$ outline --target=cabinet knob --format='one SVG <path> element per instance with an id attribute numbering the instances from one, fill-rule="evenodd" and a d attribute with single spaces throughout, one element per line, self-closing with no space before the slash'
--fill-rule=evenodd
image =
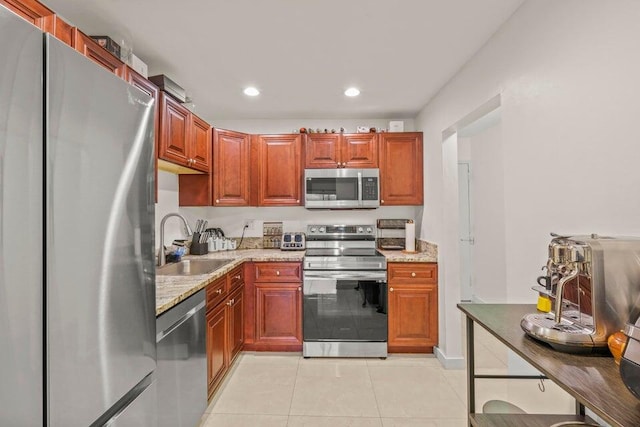
<path id="1" fill-rule="evenodd" d="M 296 203 L 299 203 L 301 201 L 298 199 L 296 199 Z"/>
<path id="2" fill-rule="evenodd" d="M 411 275 L 411 277 L 416 277 L 416 273 L 414 272 L 412 272 Z"/>
<path id="3" fill-rule="evenodd" d="M 239 275 L 237 275 L 233 277 L 237 280 L 240 280 L 241 278 L 241 276 Z"/>
<path id="4" fill-rule="evenodd" d="M 300 286 L 296 289 L 299 291 L 301 291 L 301 287 Z"/>
<path id="5" fill-rule="evenodd" d="M 280 272 L 278 271 L 276 271 L 276 275 L 279 276 L 280 274 Z"/>
<path id="6" fill-rule="evenodd" d="M 342 162 L 342 166 L 343 168 L 346 167 L 346 162 Z"/>
<path id="7" fill-rule="evenodd" d="M 380 203 L 383 204 L 384 204 L 384 200 L 380 200 Z"/>
<path id="8" fill-rule="evenodd" d="M 393 286 L 392 288 L 391 286 L 389 289 L 390 292 L 393 292 L 394 290 Z"/>
<path id="9" fill-rule="evenodd" d="M 229 300 L 226 304 L 226 305 L 231 306 L 232 304 L 231 300 Z"/>
<path id="10" fill-rule="evenodd" d="M 216 203 L 219 203 L 220 202 L 219 199 L 216 199 Z"/>
<path id="11" fill-rule="evenodd" d="M 221 289 L 217 289 L 216 292 L 218 294 L 222 294 L 223 290 Z"/>

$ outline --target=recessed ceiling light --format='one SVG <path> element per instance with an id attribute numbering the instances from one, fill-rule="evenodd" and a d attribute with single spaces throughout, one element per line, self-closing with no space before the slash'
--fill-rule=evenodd
<path id="1" fill-rule="evenodd" d="M 244 94 L 248 96 L 256 96 L 260 94 L 260 92 L 257 88 L 253 87 L 248 87 L 243 90 Z"/>
<path id="2" fill-rule="evenodd" d="M 360 94 L 360 90 L 354 87 L 353 87 L 346 89 L 344 93 L 346 96 L 353 97 L 357 96 Z"/>

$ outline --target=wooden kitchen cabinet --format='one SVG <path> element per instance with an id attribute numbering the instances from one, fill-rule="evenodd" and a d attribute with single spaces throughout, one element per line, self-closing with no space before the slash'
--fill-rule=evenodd
<path id="1" fill-rule="evenodd" d="M 300 262 L 257 262 L 248 264 L 246 271 L 249 277 L 246 282 L 245 295 L 245 349 L 255 351 L 302 351 L 302 270 Z"/>
<path id="2" fill-rule="evenodd" d="M 204 121 L 195 115 L 166 93 L 161 91 L 160 96 L 160 135 L 158 145 L 158 158 L 177 166 L 175 172 L 186 173 L 198 173 L 197 171 L 208 173 L 210 168 L 211 152 L 211 127 Z M 172 171 L 171 166 L 162 166 Z M 189 169 L 179 169 L 183 167 Z"/>
<path id="3" fill-rule="evenodd" d="M 255 341 L 258 345 L 263 344 L 281 346 L 302 345 L 301 310 L 302 299 L 301 294 L 301 284 L 281 283 L 256 283 L 256 334 Z"/>
<path id="4" fill-rule="evenodd" d="M 227 348 L 226 339 L 226 325 L 225 321 L 226 313 L 226 308 L 225 304 L 221 304 L 206 313 L 206 319 L 207 328 L 206 333 L 207 363 L 207 371 L 208 399 L 212 397 L 213 393 L 224 377 L 228 367 L 228 363 L 225 349 Z"/>
<path id="5" fill-rule="evenodd" d="M 437 277 L 437 264 L 429 263 L 388 263 L 388 346 L 389 352 L 419 353 L 432 353 L 434 346 L 438 344 L 438 300 Z"/>
<path id="6" fill-rule="evenodd" d="M 302 144 L 301 134 L 283 134 L 281 135 L 253 135 L 252 142 L 252 149 L 256 154 L 252 159 L 253 170 L 257 172 L 252 178 L 252 187 L 257 190 L 257 206 L 300 206 L 302 199 L 302 167 L 303 163 L 301 158 Z"/>
<path id="7" fill-rule="evenodd" d="M 404 205 L 423 205 L 423 140 L 421 132 L 408 132 L 404 133 L 379 133 L 380 175 L 381 198 L 380 202 L 381 206 Z"/>
<path id="8" fill-rule="evenodd" d="M 125 64 L 101 46 L 95 41 L 75 27 L 74 39 L 75 41 L 75 49 L 99 65 L 121 78 L 125 78 Z"/>
<path id="9" fill-rule="evenodd" d="M 213 206 L 250 206 L 250 154 L 251 146 L 250 135 L 238 132 L 219 129 L 214 129 L 213 144 Z"/>
<path id="10" fill-rule="evenodd" d="M 244 346 L 244 271 L 242 265 L 207 286 L 206 295 L 206 314 L 207 330 L 206 334 L 207 352 L 208 399 L 210 399 Z"/>
<path id="11" fill-rule="evenodd" d="M 373 133 L 367 134 L 305 134 L 305 168 L 374 168 L 378 167 L 378 149 L 377 134 Z"/>

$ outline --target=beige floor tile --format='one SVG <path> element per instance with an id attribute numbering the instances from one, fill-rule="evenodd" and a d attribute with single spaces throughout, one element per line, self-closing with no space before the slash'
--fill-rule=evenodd
<path id="1" fill-rule="evenodd" d="M 466 418 L 452 419 L 440 419 L 418 418 L 382 418 L 383 427 L 467 427 L 468 425 Z"/>
<path id="2" fill-rule="evenodd" d="M 301 375 L 297 378 L 290 411 L 290 415 L 326 416 L 379 417 L 376 401 L 371 382 L 368 377 L 364 377 L 353 373 L 339 377 L 333 376 L 307 376 Z M 357 367 L 352 365 L 352 369 Z"/>
<path id="3" fill-rule="evenodd" d="M 200 427 L 278 427 L 287 427 L 288 416 L 260 415 L 219 414 L 214 413 L 207 416 L 200 425 Z"/>
<path id="4" fill-rule="evenodd" d="M 244 352 L 240 361 L 244 364 L 290 364 L 297 365 L 302 358 L 300 353 L 283 353 L 261 352 Z"/>
<path id="5" fill-rule="evenodd" d="M 287 427 L 383 427 L 380 418 L 356 417 L 329 417 L 307 416 L 290 416 Z"/>
<path id="6" fill-rule="evenodd" d="M 441 368 L 415 367 L 370 367 L 371 378 L 381 416 L 386 418 L 407 417 L 438 418 L 463 418 L 467 415 L 464 403 L 445 379 Z"/>
<path id="7" fill-rule="evenodd" d="M 298 366 L 297 364 L 272 364 L 266 365 L 241 362 L 233 376 L 220 393 L 212 409 L 211 413 L 244 414 L 257 414 L 288 415 Z"/>
<path id="8" fill-rule="evenodd" d="M 423 354 L 418 355 L 391 355 L 385 360 L 383 360 L 376 358 L 367 359 L 367 366 L 418 366 L 441 367 L 440 363 L 434 355 L 430 354 L 427 355 Z"/>
<path id="9" fill-rule="evenodd" d="M 297 377 L 312 377 L 335 378 L 358 378 L 364 381 L 370 382 L 369 372 L 365 361 L 361 364 L 348 363 L 341 360 L 324 360 L 326 361 L 308 363 L 304 360 L 299 364 L 298 369 Z"/>

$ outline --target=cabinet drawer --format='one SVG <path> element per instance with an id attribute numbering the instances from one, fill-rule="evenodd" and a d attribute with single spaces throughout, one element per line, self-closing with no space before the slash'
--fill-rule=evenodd
<path id="1" fill-rule="evenodd" d="M 226 282 L 227 281 L 226 277 L 221 277 L 207 286 L 206 295 L 206 309 L 209 310 L 213 308 L 225 299 L 227 295 Z"/>
<path id="2" fill-rule="evenodd" d="M 388 263 L 388 283 L 394 283 L 437 284 L 437 264 L 429 263 Z"/>
<path id="3" fill-rule="evenodd" d="M 301 282 L 302 274 L 301 263 L 275 262 L 273 263 L 255 263 L 255 282 Z"/>
<path id="4" fill-rule="evenodd" d="M 228 282 L 229 286 L 228 287 L 228 292 L 231 293 L 233 292 L 240 286 L 244 283 L 244 270 L 242 266 L 240 266 L 233 270 L 227 274 Z"/>

